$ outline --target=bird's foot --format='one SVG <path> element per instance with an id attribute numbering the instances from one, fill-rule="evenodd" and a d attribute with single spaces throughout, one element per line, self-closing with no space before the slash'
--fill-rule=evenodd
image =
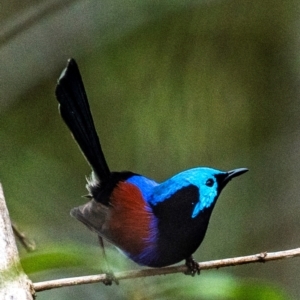
<path id="1" fill-rule="evenodd" d="M 110 269 L 106 255 L 105 249 L 104 242 L 101 236 L 98 236 L 99 243 L 102 250 L 102 254 L 106 265 L 105 271 L 102 273 L 105 273 L 106 277 L 103 281 L 104 284 L 107 285 L 112 285 L 113 282 L 115 282 L 118 286 L 119 282 L 112 271 L 110 271 Z"/>
<path id="2" fill-rule="evenodd" d="M 105 281 L 104 279 L 103 282 L 106 286 L 109 286 L 113 284 L 114 281 L 117 284 L 115 285 L 119 285 L 119 281 L 118 280 L 115 276 L 113 272 L 107 272 L 105 273 L 106 275 Z"/>
<path id="3" fill-rule="evenodd" d="M 190 256 L 190 257 L 186 259 L 185 265 L 187 266 L 188 270 L 185 272 L 183 273 L 186 275 L 191 275 L 192 277 L 196 275 L 194 274 L 200 274 L 200 267 L 198 263 L 196 262 L 192 256 Z"/>

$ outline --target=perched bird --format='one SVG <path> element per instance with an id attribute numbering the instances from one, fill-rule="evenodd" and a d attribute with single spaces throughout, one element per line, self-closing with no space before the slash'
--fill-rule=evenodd
<path id="1" fill-rule="evenodd" d="M 56 89 L 56 95 L 59 105 L 61 116 L 69 128 L 92 169 L 92 175 L 87 184 L 88 196 L 91 200 L 84 205 L 71 209 L 71 215 L 79 220 L 100 237 L 105 239 L 121 250 L 125 255 L 138 264 L 153 267 L 163 267 L 185 260 L 190 274 L 199 273 L 199 266 L 194 260 L 192 255 L 200 245 L 205 235 L 213 208 L 222 190 L 231 179 L 246 172 L 245 168 L 235 169 L 227 172 L 205 167 L 198 167 L 184 171 L 161 183 L 129 171 L 111 172 L 105 160 L 95 128 L 81 76 L 77 65 L 74 59 L 70 59 L 59 79 Z"/>

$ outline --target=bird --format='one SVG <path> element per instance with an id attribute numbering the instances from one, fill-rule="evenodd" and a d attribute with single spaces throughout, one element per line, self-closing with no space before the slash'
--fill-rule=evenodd
<path id="1" fill-rule="evenodd" d="M 193 276 L 200 273 L 199 264 L 194 260 L 193 255 L 204 239 L 213 209 L 221 192 L 230 180 L 247 172 L 248 168 L 239 168 L 228 171 L 223 171 L 208 167 L 197 167 L 183 171 L 160 183 L 152 179 L 130 171 L 111 171 L 108 166 L 95 127 L 83 82 L 78 66 L 75 60 L 71 58 L 62 72 L 57 82 L 55 92 L 59 105 L 60 115 L 68 127 L 92 170 L 91 176 L 87 178 L 88 202 L 72 209 L 70 214 L 98 235 L 100 240 L 104 239 L 112 244 L 130 259 L 139 265 L 155 268 L 159 268 L 175 264 L 184 260 L 187 267 L 186 273 Z"/>

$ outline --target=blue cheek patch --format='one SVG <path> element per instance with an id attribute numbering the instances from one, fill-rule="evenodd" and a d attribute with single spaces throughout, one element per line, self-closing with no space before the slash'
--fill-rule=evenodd
<path id="1" fill-rule="evenodd" d="M 205 186 L 203 186 L 200 190 L 199 202 L 196 205 L 194 209 L 192 214 L 192 218 L 193 218 L 197 217 L 200 212 L 206 208 L 208 208 L 214 203 L 217 196 L 217 192 L 216 188 L 209 188 Z"/>
<path id="2" fill-rule="evenodd" d="M 192 214 L 192 218 L 195 218 L 203 208 L 200 201 L 196 204 L 196 205 L 194 209 Z"/>

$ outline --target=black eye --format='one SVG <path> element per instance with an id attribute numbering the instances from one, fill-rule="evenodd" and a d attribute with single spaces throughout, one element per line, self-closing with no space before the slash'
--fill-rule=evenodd
<path id="1" fill-rule="evenodd" d="M 208 179 L 206 182 L 206 186 L 211 187 L 215 184 L 214 183 L 213 179 Z"/>

